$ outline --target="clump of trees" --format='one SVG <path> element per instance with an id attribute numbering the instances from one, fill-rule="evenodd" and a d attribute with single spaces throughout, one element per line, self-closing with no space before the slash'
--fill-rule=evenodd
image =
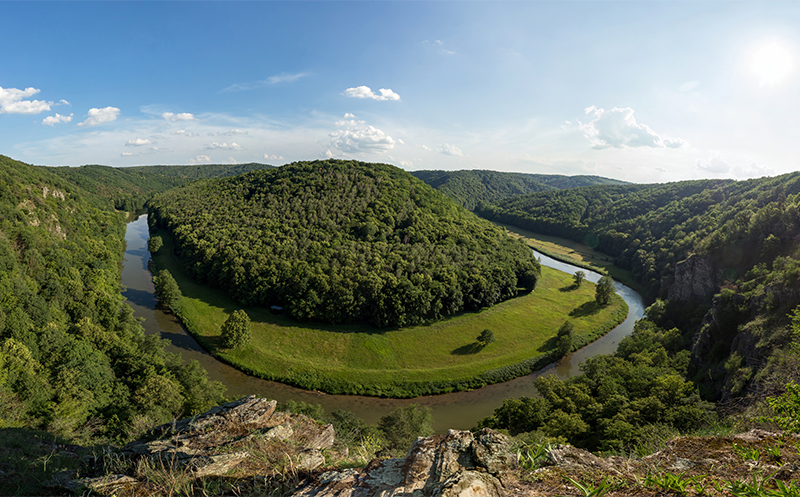
<path id="1" fill-rule="evenodd" d="M 161 269 L 153 278 L 155 289 L 155 293 L 160 303 L 175 314 L 179 313 L 182 294 L 180 289 L 175 279 L 167 269 Z"/>
<path id="2" fill-rule="evenodd" d="M 573 351 L 574 335 L 575 335 L 573 322 L 565 321 L 559 329 L 557 333 L 558 344 L 557 348 L 559 356 L 563 356 Z"/>
<path id="3" fill-rule="evenodd" d="M 716 420 L 713 404 L 701 400 L 697 387 L 685 379 L 689 360 L 689 351 L 681 350 L 682 340 L 678 329 L 664 330 L 646 319 L 636 323 L 634 333 L 621 341 L 617 352 L 611 355 L 600 355 L 587 359 L 581 366 L 582 374 L 563 381 L 552 375 L 533 380 L 541 398 L 506 399 L 492 416 L 483 419 L 478 426 L 509 430 L 512 435 L 529 433 L 531 437 L 565 441 L 592 450 L 621 450 L 634 445 L 649 434 L 664 429 L 680 432 L 693 430 Z"/>
<path id="4" fill-rule="evenodd" d="M 156 253 L 163 245 L 163 241 L 161 237 L 156 235 L 157 236 L 151 236 L 148 241 L 148 250 L 152 253 Z"/>
<path id="5" fill-rule="evenodd" d="M 466 310 L 476 310 L 516 296 L 519 291 L 533 291 L 541 269 L 529 248 L 497 227 L 467 211 L 442 194 L 402 170 L 388 165 L 333 160 L 297 163 L 270 170 L 257 171 L 232 178 L 201 181 L 159 195 L 149 203 L 152 222 L 172 233 L 175 249 L 193 278 L 226 289 L 243 305 L 282 306 L 293 318 L 333 322 L 368 321 L 378 326 L 404 326 L 442 318 Z"/>
<path id="6" fill-rule="evenodd" d="M 487 328 L 482 331 L 476 339 L 479 344 L 484 347 L 491 343 L 495 341 L 495 337 L 493 331 Z"/>
<path id="7" fill-rule="evenodd" d="M 613 295 L 616 293 L 614 285 L 613 279 L 608 276 L 601 277 L 596 286 L 595 293 L 595 300 L 599 305 L 604 306 L 609 304 Z"/>
<path id="8" fill-rule="evenodd" d="M 251 322 L 249 317 L 244 310 L 235 310 L 226 320 L 221 329 L 221 337 L 223 346 L 227 348 L 236 348 L 245 345 L 250 342 L 251 334 Z"/>

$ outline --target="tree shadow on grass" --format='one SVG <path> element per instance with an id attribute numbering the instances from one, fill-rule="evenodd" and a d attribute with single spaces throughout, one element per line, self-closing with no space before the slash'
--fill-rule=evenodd
<path id="1" fill-rule="evenodd" d="M 462 346 L 451 351 L 451 355 L 468 355 L 475 354 L 481 351 L 485 347 L 478 342 L 474 342 L 469 344 Z"/>
<path id="2" fill-rule="evenodd" d="M 559 288 L 560 293 L 561 292 L 568 292 L 576 290 L 579 288 L 579 285 L 573 284 L 571 285 L 566 286 Z"/>
<path id="3" fill-rule="evenodd" d="M 572 317 L 584 317 L 592 315 L 598 313 L 602 307 L 596 301 L 592 300 L 586 302 L 580 306 L 572 310 L 569 314 Z"/>
<path id="4" fill-rule="evenodd" d="M 537 349 L 538 352 L 547 352 L 556 349 L 558 345 L 558 336 L 553 336 L 547 340 L 544 344 Z"/>

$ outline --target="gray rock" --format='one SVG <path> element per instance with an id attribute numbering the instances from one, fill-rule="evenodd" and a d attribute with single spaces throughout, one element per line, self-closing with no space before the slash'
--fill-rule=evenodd
<path id="1" fill-rule="evenodd" d="M 612 469 L 609 464 L 602 459 L 587 451 L 568 445 L 553 445 L 548 452 L 548 456 L 552 464 L 568 470 L 576 470 L 580 471 L 595 470 L 608 470 Z"/>
<path id="2" fill-rule="evenodd" d="M 446 436 L 435 436 L 417 439 L 404 459 L 373 460 L 364 469 L 324 473 L 305 482 L 294 495 L 300 497 L 409 497 L 413 496 L 468 497 L 500 497 L 506 495 L 504 482 L 508 477 L 514 458 L 509 449 L 509 440 L 503 435 L 487 428 L 475 435 L 467 431 L 450 430 Z"/>
<path id="3" fill-rule="evenodd" d="M 673 281 L 668 290 L 668 300 L 673 301 L 686 301 L 707 296 L 715 293 L 719 290 L 721 273 L 713 268 L 710 260 L 706 257 L 695 254 L 676 264 Z"/>

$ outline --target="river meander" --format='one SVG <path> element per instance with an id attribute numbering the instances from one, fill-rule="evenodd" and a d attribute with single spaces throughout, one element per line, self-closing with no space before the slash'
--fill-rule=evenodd
<path id="1" fill-rule="evenodd" d="M 227 388 L 227 397 L 238 397 L 254 394 L 284 402 L 289 399 L 322 405 L 327 413 L 340 408 L 349 410 L 369 423 L 377 423 L 380 417 L 397 407 L 415 403 L 428 406 L 433 410 L 434 428 L 439 433 L 451 429 L 468 429 L 474 427 L 478 420 L 491 414 L 506 398 L 537 395 L 533 380 L 540 375 L 555 374 L 562 378 L 579 373 L 578 364 L 592 355 L 612 353 L 620 340 L 632 332 L 634 323 L 644 315 L 644 303 L 640 294 L 615 281 L 616 289 L 628 304 L 629 314 L 625 321 L 600 339 L 536 373 L 507 382 L 487 386 L 477 390 L 411 399 L 386 399 L 370 397 L 320 394 L 249 376 L 219 361 L 204 351 L 182 327 L 175 317 L 157 309 L 152 279 L 148 266 L 150 255 L 146 248 L 148 236 L 147 217 L 142 216 L 127 224 L 125 260 L 122 273 L 122 283 L 126 288 L 124 294 L 137 317 L 144 318 L 143 325 L 147 334 L 159 334 L 170 342 L 167 348 L 170 352 L 180 353 L 185 361 L 196 360 L 207 370 L 211 379 L 222 382 Z M 601 275 L 553 259 L 537 252 L 543 265 L 570 273 L 580 270 L 585 272 L 589 281 L 596 282 Z"/>

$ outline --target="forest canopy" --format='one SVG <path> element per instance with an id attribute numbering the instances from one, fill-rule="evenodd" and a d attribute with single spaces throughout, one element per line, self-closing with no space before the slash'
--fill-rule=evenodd
<path id="1" fill-rule="evenodd" d="M 295 163 L 277 169 L 257 171 L 231 178 L 204 180 L 160 194 L 150 202 L 151 223 L 172 233 L 176 252 L 195 279 L 226 289 L 243 305 L 282 306 L 295 318 L 339 323 L 366 320 L 380 327 L 410 325 L 492 305 L 535 287 L 541 271 L 531 251 L 522 243 L 507 236 L 501 229 L 465 210 L 450 199 L 401 169 L 383 164 L 331 160 Z"/>

